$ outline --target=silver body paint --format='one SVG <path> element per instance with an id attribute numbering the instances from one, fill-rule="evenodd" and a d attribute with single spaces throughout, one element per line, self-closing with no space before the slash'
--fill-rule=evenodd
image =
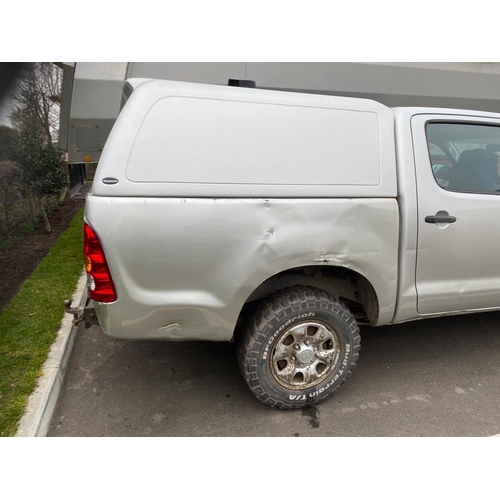
<path id="1" fill-rule="evenodd" d="M 392 319 L 396 295 L 398 222 L 397 203 L 391 199 L 358 200 L 210 199 L 150 198 L 114 198 L 89 196 L 87 200 L 86 216 L 102 240 L 119 299 L 113 304 L 95 304 L 100 322 L 107 335 L 123 338 L 142 338 L 231 340 L 237 319 L 246 300 L 263 281 L 279 272 L 305 265 L 342 266 L 358 272 L 373 285 L 379 300 L 379 323 L 387 323 Z"/>

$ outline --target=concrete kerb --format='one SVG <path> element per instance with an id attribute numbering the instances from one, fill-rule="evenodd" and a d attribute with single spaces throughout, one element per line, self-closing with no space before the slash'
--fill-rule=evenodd
<path id="1" fill-rule="evenodd" d="M 73 347 L 77 329 L 72 323 L 72 316 L 64 313 L 57 337 L 50 350 L 48 357 L 43 366 L 42 373 L 34 392 L 30 395 L 27 406 L 16 433 L 15 437 L 43 437 L 47 435 L 48 429 L 58 398 L 63 382 L 70 355 Z M 80 277 L 75 291 L 72 298 L 72 304 L 83 305 L 86 298 L 86 275 L 84 270 Z"/>

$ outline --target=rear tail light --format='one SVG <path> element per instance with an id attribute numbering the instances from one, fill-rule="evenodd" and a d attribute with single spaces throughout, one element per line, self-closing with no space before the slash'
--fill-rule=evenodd
<path id="1" fill-rule="evenodd" d="M 89 278 L 90 290 L 90 296 L 92 300 L 107 303 L 117 301 L 117 296 L 115 288 L 105 256 L 103 248 L 99 239 L 93 229 L 84 221 L 84 250 L 85 268 Z"/>

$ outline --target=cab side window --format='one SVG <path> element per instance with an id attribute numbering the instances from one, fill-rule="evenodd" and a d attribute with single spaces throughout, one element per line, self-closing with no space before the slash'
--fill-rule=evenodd
<path id="1" fill-rule="evenodd" d="M 500 139 L 500 127 L 486 125 L 457 123 L 438 123 L 432 122 L 427 124 L 426 132 L 433 173 L 437 183 L 444 189 L 455 191 L 478 193 L 500 193 L 499 165 Z"/>
<path id="2" fill-rule="evenodd" d="M 431 161 L 433 173 L 436 180 L 441 187 L 447 188 L 449 184 L 449 178 L 453 164 L 442 149 L 437 145 L 431 142 L 428 142 L 429 150 Z"/>

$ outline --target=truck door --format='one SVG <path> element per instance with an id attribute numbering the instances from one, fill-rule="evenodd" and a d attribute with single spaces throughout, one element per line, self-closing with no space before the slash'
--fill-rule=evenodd
<path id="1" fill-rule="evenodd" d="M 414 146 L 418 207 L 418 233 L 416 273 L 417 309 L 419 314 L 500 308 L 500 185 L 498 167 L 500 148 L 500 120 L 479 117 L 446 115 L 417 115 L 412 118 L 411 124 Z"/>

